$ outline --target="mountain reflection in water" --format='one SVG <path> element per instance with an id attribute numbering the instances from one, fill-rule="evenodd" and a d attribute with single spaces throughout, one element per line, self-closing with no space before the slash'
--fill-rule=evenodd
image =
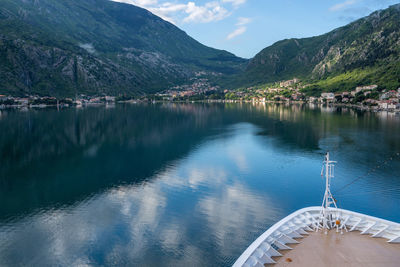
<path id="1" fill-rule="evenodd" d="M 323 186 L 319 176 L 323 152 L 330 150 L 338 164 L 333 191 L 366 172 L 372 167 L 400 150 L 400 117 L 391 114 L 358 112 L 339 108 L 310 107 L 305 105 L 225 104 L 157 104 L 153 105 L 117 105 L 113 108 L 96 107 L 56 111 L 52 109 L 21 111 L 3 110 L 0 119 L 0 265 L 94 265 L 229 266 L 254 239 L 273 223 L 298 208 L 321 204 Z M 390 163 L 343 191 L 338 206 L 400 222 L 400 194 L 398 190 L 372 195 L 368 192 L 400 187 L 400 159 L 395 157 Z"/>

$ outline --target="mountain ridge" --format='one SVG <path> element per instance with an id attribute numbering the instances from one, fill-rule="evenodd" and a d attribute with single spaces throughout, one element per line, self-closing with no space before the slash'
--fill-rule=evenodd
<path id="1" fill-rule="evenodd" d="M 400 4 L 395 4 L 386 9 L 376 11 L 365 17 L 321 35 L 307 38 L 296 38 L 281 40 L 263 49 L 251 59 L 244 73 L 240 74 L 230 82 L 243 86 L 248 86 L 279 81 L 296 77 L 311 83 L 310 90 L 320 90 L 331 89 L 336 86 L 346 85 L 343 89 L 347 89 L 359 83 L 377 82 L 377 77 L 387 72 L 393 72 L 387 82 L 380 81 L 382 85 L 393 89 L 400 85 L 400 81 L 395 76 L 400 73 Z M 326 88 L 316 88 L 323 86 L 318 82 L 332 79 L 344 73 L 363 72 L 363 77 L 354 80 L 348 84 L 344 81 L 337 82 L 333 84 L 325 83 Z M 377 71 L 373 76 L 362 71 L 365 68 L 373 68 Z"/>
<path id="2" fill-rule="evenodd" d="M 42 0 L 3 0 L 0 4 L 0 72 L 0 94 L 25 95 L 73 96 L 78 94 L 99 95 L 140 95 L 162 91 L 178 84 L 188 83 L 201 71 L 215 84 L 221 85 L 222 89 L 232 89 L 282 81 L 296 77 L 301 79 L 307 87 L 302 90 L 314 95 L 324 91 L 347 90 L 359 85 L 378 84 L 382 88 L 395 89 L 400 86 L 400 3 L 386 9 L 376 11 L 365 17 L 321 35 L 307 38 L 292 38 L 279 41 L 263 49 L 250 60 L 237 57 L 231 53 L 203 45 L 169 22 L 163 20 L 145 9 L 131 5 L 107 0 L 76 0 L 64 1 Z"/>
<path id="3" fill-rule="evenodd" d="M 232 74 L 241 70 L 247 61 L 223 50 L 214 49 L 201 44 L 172 24 L 161 19 L 145 9 L 131 5 L 104 0 L 64 1 L 40 0 L 3 0 L 0 4 L 0 79 L 7 82 L 3 86 L 3 93 L 55 95 L 73 95 L 77 93 L 98 94 L 104 93 L 113 94 L 122 94 L 145 93 L 160 90 L 172 85 L 189 80 L 196 71 L 217 72 L 223 74 Z"/>

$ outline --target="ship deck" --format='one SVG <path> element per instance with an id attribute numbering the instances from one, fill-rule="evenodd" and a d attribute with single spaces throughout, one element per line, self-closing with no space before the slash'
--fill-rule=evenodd
<path id="1" fill-rule="evenodd" d="M 382 238 L 373 238 L 368 235 L 361 235 L 359 231 L 350 232 L 346 232 L 342 235 L 333 231 L 329 231 L 327 236 L 322 232 L 311 232 L 303 238 L 299 239 L 300 244 L 294 244 L 288 245 L 294 249 L 290 250 L 279 251 L 284 256 L 272 258 L 278 263 L 273 266 L 348 266 L 354 267 L 359 266 L 383 266 L 387 267 L 392 266 L 399 266 L 400 260 L 400 244 L 388 243 L 386 239 Z"/>

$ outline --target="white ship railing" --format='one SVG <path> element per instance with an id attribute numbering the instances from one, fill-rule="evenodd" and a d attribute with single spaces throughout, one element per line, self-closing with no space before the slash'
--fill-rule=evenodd
<path id="1" fill-rule="evenodd" d="M 320 222 L 321 207 L 307 207 L 299 210 L 291 214 L 275 224 L 271 227 L 252 243 L 234 263 L 233 267 L 264 267 L 264 264 L 271 264 L 275 263 L 272 257 L 281 256 L 279 250 L 291 249 L 287 244 L 292 244 L 299 243 L 296 239 L 308 234 L 307 232 L 313 231 Z M 331 208 L 330 211 L 334 220 L 339 219 L 342 225 L 344 225 L 348 231 L 360 231 L 361 234 L 368 234 L 372 237 L 379 237 L 387 239 L 391 243 L 400 243 L 400 224 L 374 217 L 342 209 Z M 335 221 L 330 224 L 334 227 Z"/>

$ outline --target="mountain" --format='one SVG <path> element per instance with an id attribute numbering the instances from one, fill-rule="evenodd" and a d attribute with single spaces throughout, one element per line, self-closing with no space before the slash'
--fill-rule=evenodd
<path id="1" fill-rule="evenodd" d="M 264 49 L 249 61 L 238 57 L 226 51 L 214 49 L 203 45 L 172 24 L 139 7 L 106 0 L 0 0 L 0 94 L 22 95 L 31 94 L 58 96 L 72 96 L 82 93 L 90 95 L 107 94 L 139 94 L 155 92 L 189 81 L 200 71 L 213 80 L 229 88 L 257 85 L 290 79 L 296 77 L 308 84 L 304 90 L 311 94 L 318 94 L 322 91 L 348 90 L 358 85 L 377 84 L 382 88 L 394 89 L 400 86 L 400 4 L 395 5 L 320 36 L 280 41 Z"/>
<path id="2" fill-rule="evenodd" d="M 273 82 L 290 79 L 294 77 L 301 78 L 309 83 L 308 90 L 312 92 L 318 92 L 322 90 L 346 90 L 360 84 L 367 84 L 376 83 L 383 87 L 394 89 L 400 86 L 400 3 L 386 9 L 377 11 L 366 17 L 320 36 L 298 39 L 289 39 L 278 42 L 262 50 L 251 60 L 244 73 L 235 77 L 230 83 L 239 86 L 247 86 Z"/>
<path id="3" fill-rule="evenodd" d="M 164 89 L 174 84 L 186 81 L 192 77 L 196 71 L 215 72 L 222 75 L 239 73 L 248 62 L 228 52 L 211 48 L 203 45 L 172 24 L 163 20 L 144 9 L 131 5 L 105 0 L 0 0 L 0 83 L 0 94 L 12 94 L 16 95 L 33 94 L 61 96 L 71 96 L 78 93 L 93 94 L 133 94 L 151 92 Z"/>

